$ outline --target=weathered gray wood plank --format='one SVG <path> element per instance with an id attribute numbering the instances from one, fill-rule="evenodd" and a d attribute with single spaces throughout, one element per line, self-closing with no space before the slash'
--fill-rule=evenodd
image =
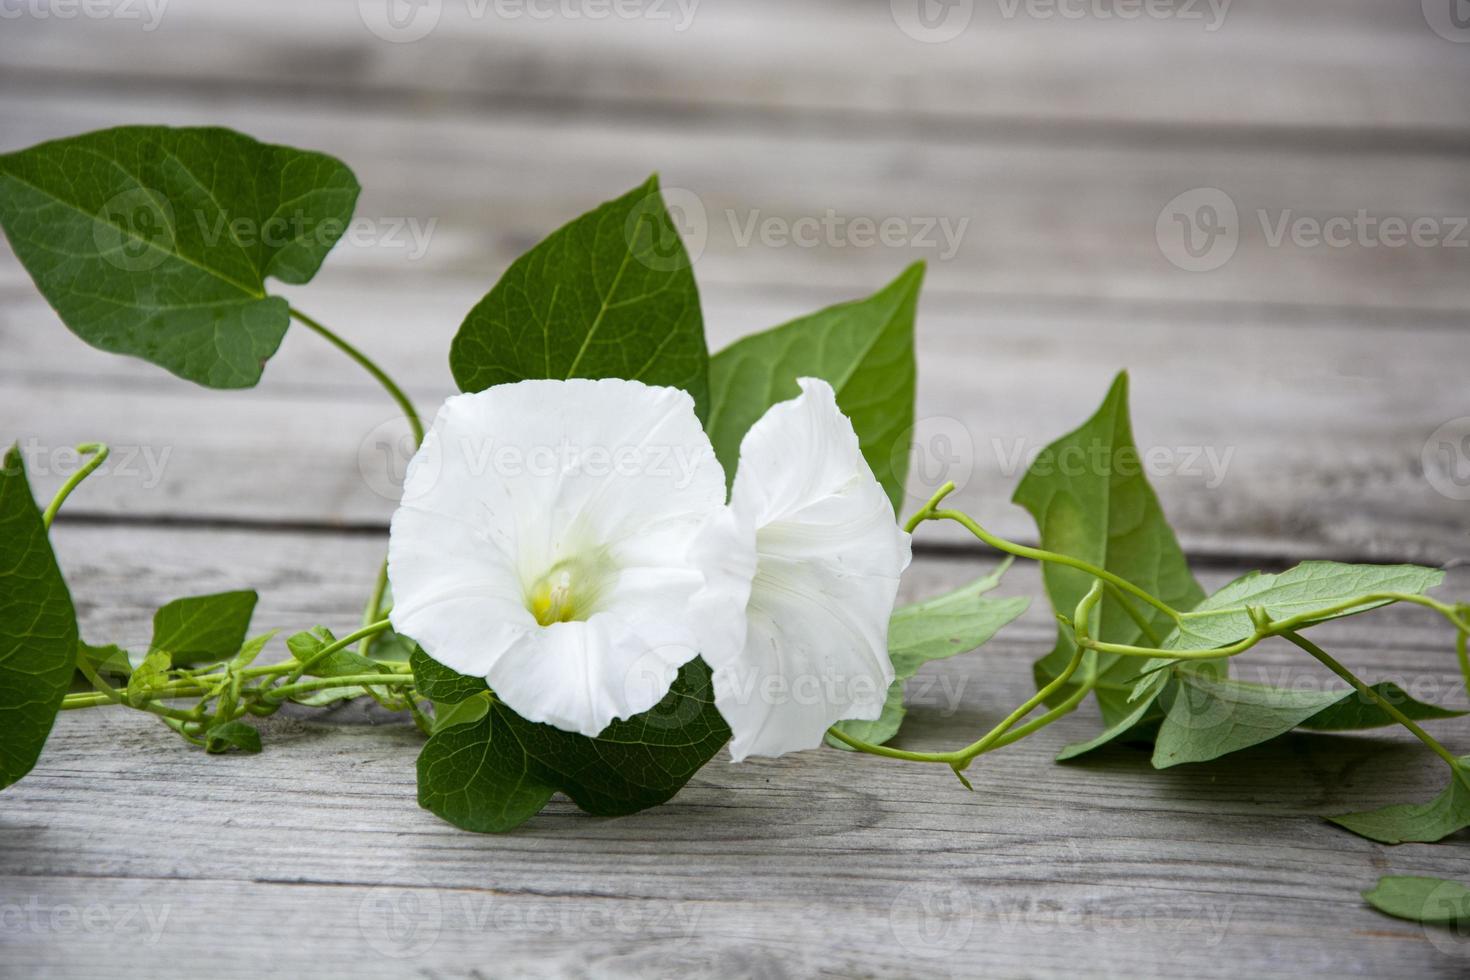
<path id="1" fill-rule="evenodd" d="M 252 976 L 265 952 L 287 974 L 335 963 L 363 976 L 638 975 L 1060 975 L 1141 976 L 1462 976 L 1469 947 L 1450 935 L 1379 917 L 1356 894 L 1387 871 L 1470 877 L 1470 856 L 1459 846 L 1383 848 L 1331 828 L 1317 814 L 1432 794 L 1441 776 L 1431 757 L 1400 737 L 1301 737 L 1204 766 L 1152 772 L 1140 752 L 1120 748 L 1082 766 L 1052 766 L 1050 752 L 1094 723 L 1081 715 L 975 766 L 977 793 L 966 793 L 945 773 L 827 750 L 737 766 L 715 761 L 670 805 L 625 820 L 592 820 L 559 803 L 514 835 L 482 838 L 452 830 L 414 805 L 412 759 L 420 738 L 406 727 L 272 720 L 263 756 L 206 758 L 148 720 L 99 710 L 65 714 L 35 773 L 7 793 L 0 817 L 7 967 L 24 976 L 73 976 L 104 964 L 109 977 L 156 976 L 207 947 L 210 976 Z M 149 604 L 185 591 L 252 583 L 264 589 L 258 624 L 351 623 L 381 543 L 373 537 L 98 528 L 61 524 L 55 535 L 90 637 L 134 641 L 145 633 Z M 953 745 L 989 725 L 1029 690 L 1029 660 L 1049 646 L 1050 628 L 1040 604 L 984 651 L 947 662 L 927 676 L 959 697 L 916 704 L 905 745 Z M 1450 704 L 1462 703 L 1446 631 L 1413 610 L 1333 626 L 1324 643 L 1369 677 L 1389 672 Z M 908 577 L 905 592 L 924 595 L 982 572 L 988 562 L 923 559 Z M 1261 651 L 1260 664 L 1309 677 L 1290 648 Z M 1470 749 L 1463 720 L 1435 727 L 1458 752 Z M 1015 568 L 1005 590 L 1036 595 L 1034 570 Z"/>
<path id="2" fill-rule="evenodd" d="M 911 509 L 947 478 L 961 484 L 956 502 L 1005 534 L 1034 536 L 1030 518 L 1006 502 L 1030 454 L 1079 423 L 1096 407 L 1115 369 L 1132 371 L 1139 445 L 1161 452 L 1152 472 L 1167 511 L 1188 546 L 1207 553 L 1445 561 L 1470 554 L 1464 502 L 1442 493 L 1447 471 L 1422 469 L 1424 443 L 1441 424 L 1465 414 L 1462 329 L 1408 316 L 1380 320 L 1370 315 L 1274 316 L 1199 310 L 1187 319 L 1173 311 L 984 303 L 937 294 L 922 301 L 919 319 L 919 419 Z M 0 308 L 0 438 L 23 440 L 39 491 L 49 494 L 70 472 L 64 447 L 101 438 L 120 447 L 115 467 L 84 485 L 70 506 L 92 514 L 383 525 L 392 510 L 406 452 L 391 404 L 370 379 L 308 331 L 292 330 L 258 391 L 204 392 L 141 362 L 93 351 L 68 333 L 34 295 Z M 457 279 L 431 294 L 398 289 L 396 279 L 373 287 L 327 274 L 320 286 L 300 291 L 302 305 L 390 367 L 429 414 L 452 389 L 445 351 L 461 316 L 485 286 Z M 813 290 L 781 292 L 714 286 L 703 290 L 712 347 L 835 300 L 841 293 Z M 962 529 L 934 528 L 938 541 L 969 542 Z"/>
<path id="3" fill-rule="evenodd" d="M 969 3 L 928 10 L 955 28 L 953 40 L 926 44 L 900 31 L 895 10 L 912 26 L 917 3 L 710 1 L 626 4 L 641 16 L 592 18 L 544 15 L 573 5 L 449 2 L 398 8 L 411 36 L 437 18 L 422 40 L 390 44 L 366 29 L 367 18 L 385 27 L 387 4 L 341 0 L 304 5 L 278 0 L 235 7 L 201 0 L 170 0 L 161 19 L 12 18 L 0 38 L 0 61 L 13 71 L 125 84 L 149 81 L 221 92 L 248 86 L 303 91 L 361 101 L 454 102 L 492 109 L 509 103 L 584 107 L 594 111 L 674 111 L 696 122 L 717 111 L 744 123 L 770 112 L 867 126 L 896 118 L 928 121 L 927 132 L 1028 122 L 1277 128 L 1284 137 L 1303 127 L 1394 134 L 1465 132 L 1470 116 L 1462 98 L 1470 70 L 1456 45 L 1432 32 L 1419 4 L 1357 0 L 1270 0 L 1154 5 L 1130 8 L 1113 4 Z"/>
<path id="4" fill-rule="evenodd" d="M 365 190 L 358 209 L 364 246 L 344 248 L 332 264 L 359 268 L 368 279 L 401 272 L 421 290 L 430 272 L 488 279 L 552 228 L 659 171 L 682 228 L 705 241 L 696 269 L 703 283 L 815 284 L 868 291 L 912 260 L 929 260 L 931 287 L 947 292 L 1065 299 L 1421 310 L 1461 315 L 1470 308 L 1470 190 L 1464 181 L 1465 153 L 1449 150 L 1415 152 L 1377 146 L 1346 154 L 1341 148 L 1183 140 L 1105 142 L 1079 135 L 1045 139 L 981 130 L 970 136 L 925 141 L 900 133 L 841 135 L 814 129 L 692 128 L 675 119 L 591 120 L 554 112 L 506 112 L 487 115 L 366 107 L 346 114 L 330 104 L 238 93 L 207 101 L 178 96 L 96 92 L 80 103 L 70 89 L 23 79 L 0 96 L 5 150 L 90 129 L 130 122 L 228 125 L 260 137 L 335 153 L 355 169 Z M 1176 196 L 1196 188 L 1219 188 L 1233 204 L 1235 247 L 1222 236 L 1212 271 L 1186 271 L 1169 260 L 1182 257 L 1182 227 L 1161 212 Z M 1343 246 L 1291 233 L 1296 221 L 1348 220 L 1331 233 Z M 1407 244 L 1407 222 L 1430 220 L 1424 247 Z M 410 217 L 431 231 L 421 252 L 406 229 Z M 1384 237 L 1377 223 L 1391 217 L 1406 223 L 1398 238 Z M 882 239 L 863 223 L 897 222 Z M 1195 245 L 1209 242 L 1195 226 Z"/>

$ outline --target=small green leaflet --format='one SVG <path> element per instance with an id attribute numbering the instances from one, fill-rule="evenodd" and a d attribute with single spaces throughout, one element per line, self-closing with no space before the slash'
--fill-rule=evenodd
<path id="1" fill-rule="evenodd" d="M 296 633 L 287 639 L 287 647 L 296 661 L 308 665 L 304 671 L 306 675 L 321 678 L 376 673 L 382 669 L 378 663 L 349 649 L 336 650 L 324 657 L 319 656 L 321 651 L 338 640 L 327 627 L 317 626 L 313 630 Z"/>
<path id="2" fill-rule="evenodd" d="M 1146 476 L 1132 436 L 1128 405 L 1128 377 L 1120 372 L 1096 414 L 1076 430 L 1051 444 L 1036 458 L 1014 494 L 1014 501 L 1028 510 L 1037 523 L 1043 548 L 1081 558 L 1121 576 L 1177 609 L 1194 607 L 1203 597 Z M 1122 734 L 1146 719 L 1153 701 L 1130 700 L 1136 676 L 1145 668 L 1139 659 L 1101 655 L 1096 693 L 1108 739 Z M 1092 584 L 1091 576 L 1064 566 L 1046 563 L 1042 574 L 1054 609 L 1068 618 Z M 1109 592 L 1100 604 L 1098 639 L 1130 645 L 1149 645 L 1148 635 Z M 1062 626 L 1054 650 L 1034 666 L 1038 688 L 1059 675 L 1074 653 L 1071 631 Z M 1173 625 L 1171 618 L 1133 599 L 1129 602 L 1159 640 L 1168 635 Z M 1063 750 L 1066 758 L 1081 753 L 1082 745 Z M 1104 742 L 1096 739 L 1083 745 L 1091 749 Z M 1068 693 L 1064 689 L 1053 701 L 1060 701 Z"/>
<path id="3" fill-rule="evenodd" d="M 322 154 L 262 143 L 228 129 L 125 126 L 56 140 L 0 157 L 0 221 L 18 258 L 69 329 L 96 348 L 146 359 L 186 379 L 214 388 L 252 387 L 283 338 L 290 317 L 287 300 L 266 294 L 267 277 L 295 285 L 310 281 L 350 221 L 360 186 L 343 163 Z"/>
<path id="4" fill-rule="evenodd" d="M 1164 645 L 1172 649 L 1211 648 L 1229 645 L 1252 635 L 1256 631 L 1247 607 L 1260 607 L 1275 621 L 1327 608 L 1371 593 L 1392 592 L 1419 594 L 1442 583 L 1445 574 L 1441 570 L 1409 565 L 1374 565 L 1308 561 L 1276 575 L 1255 571 L 1239 577 L 1183 614 L 1181 626 L 1170 635 Z M 1387 605 L 1390 600 L 1358 604 L 1345 611 L 1314 618 L 1300 628 Z"/>
<path id="5" fill-rule="evenodd" d="M 902 506 L 914 415 L 915 388 L 914 319 L 925 266 L 916 262 L 882 290 L 867 298 L 834 306 L 738 341 L 711 357 L 709 366 L 712 406 L 707 431 L 729 480 L 733 481 L 742 437 L 770 406 L 798 395 L 797 377 L 823 378 L 833 386 L 840 409 L 851 418 L 865 458 L 897 510 Z"/>
<path id="6" fill-rule="evenodd" d="M 889 625 L 889 650 L 896 677 L 888 691 L 883 713 L 877 721 L 842 721 L 836 727 L 852 737 L 874 744 L 883 744 L 897 734 L 905 715 L 904 692 L 907 682 L 926 663 L 975 649 L 987 642 L 1003 627 L 1021 615 L 1029 605 L 1029 599 L 1022 597 L 992 599 L 985 595 L 996 588 L 1010 563 L 1008 559 L 993 572 L 941 597 L 904 607 L 894 612 Z M 827 743 L 843 748 L 848 747 L 828 735 Z"/>
<path id="7" fill-rule="evenodd" d="M 150 698 L 153 691 L 164 686 L 169 681 L 170 657 L 166 650 L 155 650 L 148 653 L 134 672 L 129 676 L 125 691 L 128 700 L 133 703 L 140 703 Z"/>
<path id="8" fill-rule="evenodd" d="M 1271 740 L 1300 726 L 1325 730 L 1378 727 L 1396 723 L 1377 705 L 1350 689 L 1315 691 L 1283 689 L 1192 672 L 1179 672 L 1178 681 L 1164 698 L 1169 710 L 1157 734 L 1152 763 L 1157 768 L 1210 760 Z M 1412 719 L 1442 718 L 1464 714 L 1415 701 L 1394 684 L 1377 684 L 1374 689 Z"/>
<path id="9" fill-rule="evenodd" d="M 115 644 L 93 646 L 82 640 L 79 644 L 78 657 L 79 661 L 84 661 L 104 678 L 125 679 L 132 673 L 132 667 L 128 652 Z"/>
<path id="10" fill-rule="evenodd" d="M 1461 757 L 1451 769 L 1452 774 L 1448 787 L 1431 801 L 1421 804 L 1395 804 L 1376 810 L 1329 817 L 1330 821 L 1366 838 L 1386 844 L 1412 842 L 1433 843 L 1470 825 L 1470 757 Z"/>
<path id="11" fill-rule="evenodd" d="M 689 258 L 666 211 L 655 175 L 641 186 L 563 226 L 513 262 L 493 288 L 468 314 L 450 346 L 450 367 L 460 390 L 470 392 L 525 379 L 621 378 L 682 388 L 692 395 L 702 421 L 708 408 L 708 357 L 699 298 Z"/>
<path id="12" fill-rule="evenodd" d="M 236 655 L 245 641 L 258 595 L 253 591 L 245 590 L 181 598 L 168 603 L 155 612 L 150 652 L 165 651 L 170 655 L 173 667 L 227 660 Z"/>
<path id="13" fill-rule="evenodd" d="M 0 470 L 0 594 L 0 789 L 15 783 L 32 769 L 50 732 L 73 675 L 79 641 L 74 605 L 53 553 L 41 515 L 31 493 L 18 447 L 11 447 Z"/>
<path id="14" fill-rule="evenodd" d="M 431 736 L 417 761 L 420 805 L 460 828 L 480 832 L 500 832 L 514 828 L 536 814 L 557 790 L 564 793 L 584 811 L 601 816 L 624 815 L 668 801 L 725 744 L 731 734 L 714 706 L 709 670 L 698 658 L 683 667 L 669 694 L 653 710 L 625 721 L 616 721 L 595 739 L 524 720 L 471 683 L 452 685 L 442 676 L 415 675 L 420 692 L 440 703 L 450 694 L 462 694 L 454 703 L 483 698 L 488 711 L 446 711 L 446 724 Z"/>
<path id="15" fill-rule="evenodd" d="M 1375 887 L 1362 893 L 1364 899 L 1376 909 L 1394 917 L 1421 923 L 1451 926 L 1463 930 L 1470 926 L 1470 888 L 1457 882 L 1440 878 L 1416 876 L 1385 876 L 1380 878 Z"/>
<path id="16" fill-rule="evenodd" d="M 205 735 L 205 751 L 211 754 L 221 754 L 232 749 L 251 754 L 259 753 L 262 749 L 261 737 L 258 729 L 244 721 L 234 720 L 212 728 Z"/>

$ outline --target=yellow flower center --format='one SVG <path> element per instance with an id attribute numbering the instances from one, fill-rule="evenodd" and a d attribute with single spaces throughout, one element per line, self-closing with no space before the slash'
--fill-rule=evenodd
<path id="1" fill-rule="evenodd" d="M 607 570 L 599 563 L 578 559 L 560 561 L 533 583 L 527 594 L 527 607 L 541 626 L 587 619 L 592 613 Z"/>

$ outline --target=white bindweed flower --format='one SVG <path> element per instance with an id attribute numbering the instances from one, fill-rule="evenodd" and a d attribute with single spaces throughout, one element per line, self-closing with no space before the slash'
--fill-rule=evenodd
<path id="1" fill-rule="evenodd" d="M 389 551 L 393 627 L 418 642 L 430 657 L 463 674 L 484 677 L 500 699 L 526 718 L 594 737 L 610 723 L 652 709 L 668 691 L 680 667 L 699 652 L 691 600 L 706 582 L 689 549 L 702 527 L 724 508 L 724 475 L 685 391 L 622 380 L 521 381 L 447 399 L 408 469 L 402 501 L 392 520 Z"/>
<path id="2" fill-rule="evenodd" d="M 894 672 L 887 646 L 888 623 L 895 603 L 899 577 L 910 561 L 910 536 L 897 526 L 892 505 L 863 457 L 850 420 L 838 409 L 832 388 L 824 381 L 803 377 L 799 397 L 773 406 L 744 435 L 729 507 L 707 527 L 698 547 L 710 584 L 696 601 L 703 633 L 702 654 L 714 671 L 716 705 L 734 733 L 730 751 L 736 762 L 750 755 L 772 755 L 819 746 L 827 728 L 839 720 L 879 718 Z"/>

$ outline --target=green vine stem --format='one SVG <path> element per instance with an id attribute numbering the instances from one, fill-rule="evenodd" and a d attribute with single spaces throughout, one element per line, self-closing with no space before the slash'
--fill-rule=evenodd
<path id="1" fill-rule="evenodd" d="M 42 514 L 43 527 L 49 529 L 61 507 L 74 490 L 107 459 L 110 449 L 105 443 L 87 443 L 75 446 L 77 453 L 91 457 L 73 474 L 64 482 Z"/>
<path id="2" fill-rule="evenodd" d="M 830 736 L 858 751 L 886 758 L 948 765 L 968 787 L 963 771 L 977 756 L 1020 740 L 1073 711 L 1097 684 L 1097 654 L 1103 653 L 1165 661 L 1144 674 L 1185 661 L 1226 659 L 1243 653 L 1270 636 L 1282 636 L 1303 649 L 1391 716 L 1453 766 L 1458 764 L 1453 754 L 1397 708 L 1297 631 L 1324 620 L 1366 607 L 1405 602 L 1436 611 L 1457 629 L 1456 653 L 1470 695 L 1470 606 L 1450 604 L 1415 593 L 1375 592 L 1273 622 L 1262 608 L 1245 606 L 1254 627 L 1252 634 L 1234 643 L 1212 649 L 1173 649 L 1164 647 L 1147 620 L 1130 603 L 1133 597 L 1169 616 L 1177 626 L 1184 623 L 1186 615 L 1111 572 L 1074 557 L 1011 542 L 990 533 L 964 513 L 938 508 L 955 486 L 947 482 L 904 526 L 910 534 L 926 520 L 951 520 L 963 526 L 983 542 L 1006 554 L 1078 569 L 1093 577 L 1093 585 L 1078 605 L 1071 621 L 1060 615 L 1057 619 L 1073 630 L 1074 652 L 1065 669 L 982 737 L 964 748 L 946 752 L 917 752 L 864 742 L 832 727 Z M 1153 646 L 1115 644 L 1093 638 L 1091 618 L 1104 593 L 1114 596 Z M 1066 698 L 1043 714 L 1023 724 L 1021 720 L 1065 687 L 1085 664 L 1084 678 Z"/>
<path id="3" fill-rule="evenodd" d="M 1317 645 L 1294 631 L 1285 631 L 1281 635 L 1311 655 L 1339 677 L 1351 685 L 1359 694 L 1375 703 L 1450 765 L 1453 770 L 1459 767 L 1458 759 L 1445 747 L 1388 700 L 1371 687 L 1363 682 Z"/>
<path id="4" fill-rule="evenodd" d="M 290 315 L 322 337 L 367 371 L 387 392 L 403 412 L 411 428 L 415 447 L 420 446 L 425 439 L 425 430 L 420 416 L 412 402 L 398 384 L 377 364 L 354 346 L 319 322 L 298 309 L 290 307 Z M 373 591 L 365 608 L 362 621 L 365 626 L 377 621 L 383 614 L 383 601 L 387 585 L 387 565 L 386 558 L 379 568 Z M 358 653 L 365 657 L 369 656 L 375 634 L 368 634 L 361 639 Z"/>

